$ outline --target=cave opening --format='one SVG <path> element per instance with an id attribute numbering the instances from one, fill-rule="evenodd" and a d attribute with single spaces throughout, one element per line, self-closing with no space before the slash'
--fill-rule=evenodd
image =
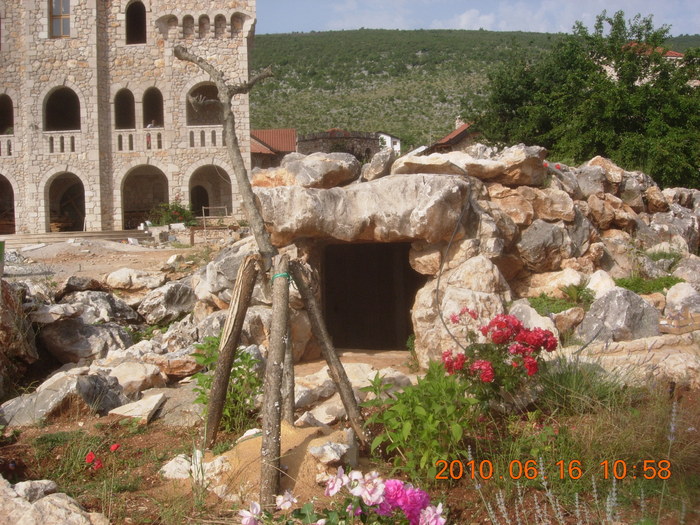
<path id="1" fill-rule="evenodd" d="M 325 247 L 323 258 L 323 301 L 326 324 L 335 347 L 341 349 L 388 350 L 405 349 L 409 336 L 413 334 L 411 312 L 416 293 L 426 282 L 426 277 L 413 270 L 409 263 L 410 243 L 373 243 L 369 244 L 334 244 Z"/>

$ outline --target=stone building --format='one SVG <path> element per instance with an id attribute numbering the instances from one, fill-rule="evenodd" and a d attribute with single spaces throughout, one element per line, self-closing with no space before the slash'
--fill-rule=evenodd
<path id="1" fill-rule="evenodd" d="M 235 82 L 248 79 L 248 50 L 255 26 L 255 0 L 191 0 L 182 5 L 164 0 L 25 0 L 0 2 L 0 233 L 126 229 L 136 227 L 159 202 L 180 202 L 200 213 L 202 206 L 226 206 L 228 214 L 239 215 L 239 195 L 223 141 L 219 112 L 194 108 L 188 101 L 188 94 L 207 99 L 216 98 L 217 89 L 206 74 L 193 65 L 179 61 L 172 51 L 179 43 L 205 58 Z M 233 103 L 242 154 L 250 167 L 249 108 L 247 96 L 238 96 Z"/>
<path id="2" fill-rule="evenodd" d="M 390 147 L 400 154 L 401 147 L 399 139 L 388 134 L 384 133 L 353 132 L 337 128 L 333 128 L 324 132 L 300 136 L 297 140 L 297 152 L 304 154 L 319 152 L 331 153 L 338 152 L 351 153 L 361 162 L 369 162 L 374 154 L 385 148 Z"/>

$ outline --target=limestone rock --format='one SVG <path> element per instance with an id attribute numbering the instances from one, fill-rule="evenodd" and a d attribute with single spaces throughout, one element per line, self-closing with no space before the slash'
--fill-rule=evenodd
<path id="1" fill-rule="evenodd" d="M 644 198 L 646 202 L 647 209 L 649 213 L 667 212 L 669 209 L 669 204 L 658 186 L 654 185 L 646 189 L 644 193 Z"/>
<path id="2" fill-rule="evenodd" d="M 165 394 L 154 394 L 137 401 L 120 406 L 109 411 L 109 415 L 116 415 L 131 418 L 137 420 L 139 424 L 144 425 L 150 421 L 156 412 L 165 401 Z"/>
<path id="3" fill-rule="evenodd" d="M 525 299 L 520 299 L 512 304 L 509 309 L 509 314 L 513 315 L 522 321 L 524 327 L 529 329 L 538 328 L 551 331 L 558 339 L 559 333 L 553 320 L 547 317 L 539 315 L 537 311 L 529 305 L 529 302 Z"/>
<path id="4" fill-rule="evenodd" d="M 317 152 L 307 156 L 299 155 L 287 158 L 281 167 L 255 171 L 251 183 L 255 187 L 269 187 L 295 185 L 307 188 L 330 188 L 346 184 L 358 178 L 360 174 L 360 165 L 356 157 L 348 153 L 327 153 Z"/>
<path id="5" fill-rule="evenodd" d="M 369 164 L 365 165 L 362 172 L 362 180 L 371 181 L 390 174 L 392 165 L 396 159 L 396 152 L 391 148 L 384 148 L 373 156 Z"/>
<path id="6" fill-rule="evenodd" d="M 193 308 L 196 298 L 192 288 L 186 284 L 178 281 L 173 281 L 148 293 L 141 303 L 138 309 L 139 314 L 143 316 L 147 323 L 152 325 L 174 321 L 183 315 L 189 313 Z"/>
<path id="7" fill-rule="evenodd" d="M 110 351 L 127 349 L 132 343 L 131 336 L 120 326 L 113 323 L 109 323 L 98 325 L 88 325 L 79 319 L 67 319 L 44 326 L 39 334 L 39 339 L 49 353 L 62 363 L 78 362 L 82 359 L 90 360 L 106 356 Z"/>
<path id="8" fill-rule="evenodd" d="M 550 188 L 542 189 L 534 188 L 527 186 L 521 186 L 516 189 L 518 193 L 531 204 L 535 218 L 553 222 L 560 220 L 570 222 L 574 220 L 574 203 L 570 196 L 564 191 Z"/>
<path id="9" fill-rule="evenodd" d="M 588 199 L 591 195 L 604 193 L 609 187 L 604 170 L 598 166 L 583 166 L 577 170 L 576 175 L 579 188 L 584 199 Z"/>
<path id="10" fill-rule="evenodd" d="M 74 499 L 63 493 L 50 494 L 40 498 L 31 504 L 8 486 L 6 489 L 0 488 L 0 515 L 4 516 L 4 523 L 12 523 L 18 525 L 45 525 L 56 524 L 79 525 L 109 525 L 109 519 L 100 513 L 89 513 L 82 509 Z M 9 484 L 0 478 L 0 483 Z"/>
<path id="11" fill-rule="evenodd" d="M 55 299 L 58 303 L 66 295 L 74 292 L 91 291 L 98 291 L 107 292 L 108 290 L 103 283 L 93 278 L 77 276 L 69 276 L 56 293 Z"/>
<path id="12" fill-rule="evenodd" d="M 143 362 L 154 364 L 167 376 L 169 380 L 179 380 L 193 375 L 202 369 L 202 366 L 197 363 L 193 355 L 198 350 L 192 345 L 176 351 L 169 352 L 164 354 L 145 354 L 142 358 Z"/>
<path id="13" fill-rule="evenodd" d="M 326 443 L 320 446 L 310 446 L 308 449 L 309 453 L 321 463 L 325 465 L 340 463 L 350 448 L 350 446 L 342 443 L 338 443 L 327 441 Z"/>
<path id="14" fill-rule="evenodd" d="M 604 270 L 598 270 L 589 277 L 587 287 L 594 292 L 596 299 L 599 299 L 617 287 L 612 277 Z"/>
<path id="15" fill-rule="evenodd" d="M 561 224 L 554 224 L 538 219 L 522 232 L 521 240 L 517 245 L 519 255 L 528 268 L 534 272 L 542 272 L 558 270 L 561 266 L 562 260 L 571 257 L 573 253 L 573 247 L 567 231 Z"/>
<path id="16" fill-rule="evenodd" d="M 99 375 L 75 376 L 64 375 L 51 380 L 50 386 L 40 387 L 33 393 L 19 396 L 4 403 L 0 406 L 0 423 L 9 426 L 23 426 L 36 424 L 42 420 L 51 418 L 67 411 L 72 414 L 79 414 L 96 412 L 103 415 L 111 409 L 122 405 L 126 400 L 115 378 L 109 378 Z"/>
<path id="17" fill-rule="evenodd" d="M 665 213 L 657 213 L 652 216 L 652 220 L 650 224 L 650 228 L 661 236 L 662 240 L 673 242 L 674 237 L 678 236 L 684 239 L 690 252 L 695 253 L 700 245 L 700 216 L 696 215 L 685 208 L 677 204 L 672 204 L 669 211 Z"/>
<path id="18" fill-rule="evenodd" d="M 578 336 L 587 342 L 595 338 L 595 341 L 620 341 L 644 338 L 659 335 L 659 312 L 636 294 L 626 289 L 614 289 L 593 303 L 577 331 Z"/>
<path id="19" fill-rule="evenodd" d="M 535 217 L 535 213 L 531 201 L 526 198 L 519 191 L 505 187 L 499 184 L 493 184 L 488 186 L 489 193 L 493 202 L 511 218 L 516 225 L 525 227 L 532 223 Z"/>
<path id="20" fill-rule="evenodd" d="M 29 313 L 29 318 L 33 323 L 40 324 L 49 324 L 64 319 L 68 319 L 77 317 L 81 314 L 81 310 L 72 305 L 64 304 L 55 304 L 51 305 L 43 305 Z"/>
<path id="21" fill-rule="evenodd" d="M 367 183 L 325 190 L 309 189 L 297 187 L 256 188 L 256 195 L 260 203 L 264 220 L 271 233 L 273 243 L 277 245 L 287 245 L 300 238 L 318 238 L 333 239 L 347 242 L 360 241 L 393 242 L 423 239 L 433 242 L 450 239 L 473 186 L 464 178 L 435 175 L 392 175 Z"/>
<path id="22" fill-rule="evenodd" d="M 667 317 L 680 314 L 685 315 L 693 313 L 700 313 L 700 294 L 690 283 L 677 283 L 670 288 L 666 295 L 666 304 L 665 313 Z"/>
<path id="23" fill-rule="evenodd" d="M 438 315 L 447 320 L 451 314 L 457 313 L 464 307 L 475 310 L 480 318 L 475 323 L 481 325 L 485 324 L 496 315 L 504 312 L 504 302 L 512 300 L 510 288 L 495 264 L 483 256 L 477 256 L 462 263 L 454 269 L 444 273 L 440 281 L 440 290 L 436 291 L 437 279 L 432 280 L 417 292 L 412 312 L 412 320 L 416 338 L 415 343 L 416 354 L 421 367 L 426 367 L 431 359 L 439 359 L 442 352 L 455 346 L 454 341 L 445 328 Z M 456 325 L 449 328 L 459 340 L 466 341 L 465 326 Z"/>
<path id="24" fill-rule="evenodd" d="M 583 320 L 585 316 L 585 310 L 580 307 L 573 307 L 562 312 L 552 315 L 553 320 L 556 327 L 560 334 L 571 333 Z"/>
<path id="25" fill-rule="evenodd" d="M 47 495 L 52 494 L 57 492 L 58 486 L 54 481 L 48 480 L 30 480 L 16 483 L 13 487 L 18 496 L 32 503 Z"/>
<path id="26" fill-rule="evenodd" d="M 167 378 L 160 370 L 157 366 L 136 361 L 125 361 L 120 364 L 111 370 L 110 375 L 116 377 L 126 396 L 132 398 L 136 396 L 144 390 L 151 388 L 164 387 L 166 384 Z"/>
<path id="27" fill-rule="evenodd" d="M 122 268 L 111 273 L 107 276 L 105 281 L 108 286 L 113 289 L 132 291 L 136 291 L 148 289 L 155 289 L 164 284 L 165 280 L 165 275 L 159 272 L 151 272 L 126 268 Z"/>
<path id="28" fill-rule="evenodd" d="M 227 303 L 231 300 L 230 291 L 234 286 L 238 270 L 245 257 L 257 251 L 254 237 L 247 237 L 220 251 L 214 260 L 208 263 L 204 271 L 196 273 L 192 281 L 192 286 L 198 299 L 211 303 L 218 302 L 217 306 L 220 308 L 227 307 Z"/>
<path id="29" fill-rule="evenodd" d="M 139 320 L 138 314 L 124 301 L 112 294 L 102 291 L 88 291 L 76 291 L 68 293 L 63 296 L 62 302 L 72 307 L 80 309 L 80 317 L 87 324 L 93 324 L 99 322 L 120 322 L 133 323 Z"/>
<path id="30" fill-rule="evenodd" d="M 467 175 L 467 171 L 463 168 L 451 161 L 446 155 L 436 153 L 427 156 L 409 155 L 400 158 L 393 163 L 391 170 L 391 175 L 406 174 L 431 174 L 454 175 Z"/>
<path id="31" fill-rule="evenodd" d="M 625 171 L 623 169 L 616 165 L 610 160 L 601 156 L 597 156 L 587 162 L 585 166 L 596 166 L 601 168 L 607 181 L 613 184 L 619 184 L 622 182 Z"/>
<path id="32" fill-rule="evenodd" d="M 700 291 L 700 257 L 694 255 L 690 255 L 679 262 L 674 269 L 672 275 L 675 277 L 681 278 L 693 285 L 696 290 Z"/>
<path id="33" fill-rule="evenodd" d="M 573 269 L 565 269 L 558 272 L 550 272 L 532 275 L 531 277 L 515 286 L 515 290 L 518 295 L 522 297 L 536 297 L 542 294 L 552 297 L 564 299 L 566 295 L 561 289 L 569 285 L 578 286 L 585 280 L 583 274 Z"/>

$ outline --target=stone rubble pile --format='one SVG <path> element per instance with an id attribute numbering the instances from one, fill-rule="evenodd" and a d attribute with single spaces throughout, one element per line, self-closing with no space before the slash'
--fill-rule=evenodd
<path id="1" fill-rule="evenodd" d="M 416 295 L 412 316 L 417 358 L 422 367 L 455 344 L 442 321 L 465 306 L 477 312 L 482 325 L 498 314 L 510 312 L 530 327 L 539 326 L 557 333 L 573 333 L 590 344 L 584 356 L 611 370 L 628 362 L 641 380 L 651 376 L 700 387 L 700 332 L 661 335 L 660 320 L 670 316 L 700 314 L 700 191 L 681 188 L 659 189 L 648 175 L 624 170 L 606 159 L 596 158 L 579 167 L 546 164 L 546 149 L 520 145 L 500 151 L 477 144 L 462 152 L 401 157 L 381 151 L 364 169 L 353 157 L 342 153 L 287 156 L 281 167 L 253 172 L 254 191 L 274 243 L 294 257 L 317 261 L 325 243 L 411 243 L 409 265 L 428 280 Z M 0 396 L 7 382 L 38 359 L 37 346 L 62 365 L 35 392 L 9 400 L 0 406 L 0 425 L 28 425 L 50 418 L 69 407 L 77 412 L 92 409 L 102 414 L 118 409 L 145 422 L 171 413 L 193 425 L 200 417 L 187 379 L 202 368 L 193 357 L 198 343 L 221 333 L 237 272 L 246 255 L 257 252 L 253 238 L 246 238 L 222 249 L 214 260 L 185 278 L 171 280 L 168 270 L 144 272 L 122 267 L 99 281 L 72 277 L 56 291 L 29 281 L 2 282 L 4 307 L 0 312 Z M 326 427 L 345 415 L 326 369 L 296 381 L 297 427 Z M 264 363 L 270 335 L 271 295 L 266 284 L 258 282 L 245 322 L 241 343 Z M 564 286 L 586 284 L 596 297 L 587 313 L 581 307 L 543 318 L 524 299 L 542 294 L 561 298 Z M 295 363 L 321 356 L 298 291 L 291 289 L 291 339 Z M 663 293 L 645 297 L 617 287 L 613 279 L 633 274 L 648 278 L 673 275 L 686 280 Z M 379 372 L 395 391 L 417 380 L 391 369 L 376 370 L 368 365 L 347 366 L 359 400 L 367 394 L 361 390 Z M 319 444 L 312 454 L 320 457 L 341 457 L 341 447 Z M 652 252 L 681 254 L 679 262 L 651 256 Z M 153 337 L 134 342 L 133 334 L 150 327 Z"/>

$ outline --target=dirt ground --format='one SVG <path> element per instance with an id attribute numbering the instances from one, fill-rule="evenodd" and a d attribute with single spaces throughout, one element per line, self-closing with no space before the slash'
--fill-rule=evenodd
<path id="1" fill-rule="evenodd" d="M 194 267 L 206 263 L 221 246 L 217 244 L 199 244 L 194 247 L 176 248 L 171 247 L 157 248 L 100 240 L 77 240 L 73 243 L 67 242 L 50 244 L 37 248 L 28 247 L 20 251 L 21 255 L 28 260 L 20 266 L 27 269 L 27 275 L 45 275 L 58 283 L 72 275 L 101 279 L 107 274 L 117 269 L 126 267 L 143 270 L 158 270 L 172 255 L 181 254 L 186 260 L 191 259 Z"/>

